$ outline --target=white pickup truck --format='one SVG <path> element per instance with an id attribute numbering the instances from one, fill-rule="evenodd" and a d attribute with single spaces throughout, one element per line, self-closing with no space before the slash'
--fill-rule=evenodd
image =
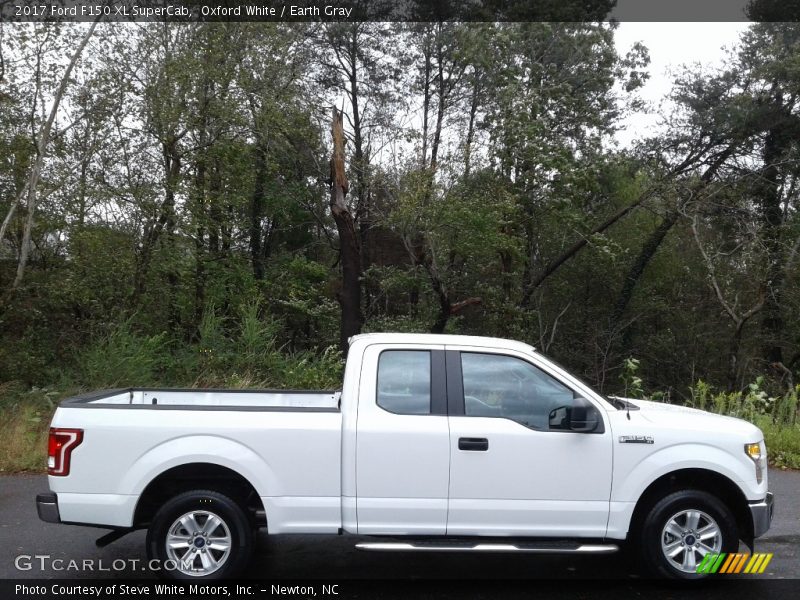
<path id="1" fill-rule="evenodd" d="M 736 551 L 741 540 L 749 546 L 770 527 L 774 498 L 768 493 L 766 451 L 761 430 L 745 421 L 672 405 L 604 397 L 525 344 L 501 339 L 423 334 L 366 334 L 352 338 L 341 392 L 133 389 L 99 392 L 64 400 L 56 411 L 50 433 L 48 464 L 50 493 L 37 495 L 38 514 L 43 521 L 109 528 L 113 531 L 97 541 L 102 546 L 132 530 L 147 528 L 147 553 L 167 576 L 193 579 L 232 577 L 250 560 L 256 529 L 264 526 L 269 534 L 356 534 L 361 549 L 388 551 L 496 551 L 543 553 L 610 553 L 628 542 L 654 575 L 685 579 L 702 578 L 696 568 L 706 554 Z"/>

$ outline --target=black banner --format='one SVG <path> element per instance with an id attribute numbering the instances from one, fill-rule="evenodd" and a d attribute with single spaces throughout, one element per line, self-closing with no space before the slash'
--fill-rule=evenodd
<path id="1" fill-rule="evenodd" d="M 352 580 L 334 581 L 318 580 L 290 581 L 248 580 L 199 583 L 195 581 L 172 582 L 153 580 L 76 579 L 70 580 L 0 580 L 0 598 L 7 600 L 37 599 L 44 600 L 100 599 L 104 600 L 143 599 L 176 600 L 190 598 L 229 598 L 235 600 L 273 600 L 285 598 L 341 600 L 407 598 L 446 599 L 481 598 L 518 599 L 563 598 L 567 599 L 618 600 L 622 598 L 645 598 L 649 600 L 694 598 L 706 600 L 761 600 L 766 599 L 789 600 L 797 597 L 800 585 L 797 580 L 719 578 L 708 581 L 680 584 L 634 579 L 624 581 L 602 580 L 477 580 Z"/>
<path id="2" fill-rule="evenodd" d="M 0 21 L 88 22 L 97 19 L 112 22 L 172 21 L 176 22 L 217 21 L 223 22 L 272 21 L 484 21 L 519 22 L 553 21 L 570 22 L 613 20 L 618 21 L 685 21 L 800 21 L 800 0 L 494 0 L 0 0 Z"/>

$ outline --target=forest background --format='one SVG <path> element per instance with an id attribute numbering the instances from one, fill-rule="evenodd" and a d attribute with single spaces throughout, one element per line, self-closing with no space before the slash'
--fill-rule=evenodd
<path id="1" fill-rule="evenodd" d="M 800 343 L 800 25 L 758 21 L 747 27 L 720 67 L 689 66 L 676 73 L 658 128 L 639 132 L 636 141 L 622 148 L 613 137 L 627 115 L 642 108 L 641 88 L 648 77 L 648 49 L 640 43 L 620 53 L 614 43 L 616 24 L 601 21 L 576 23 L 21 23 L 0 25 L 0 420 L 7 443 L 0 450 L 0 471 L 42 469 L 47 424 L 59 398 L 103 387 L 158 386 L 338 388 L 348 336 L 369 331 L 436 332 L 506 337 L 528 342 L 587 380 L 601 393 L 654 398 L 747 418 L 764 429 L 774 465 L 800 468 L 800 428 L 797 422 Z M 342 171 L 331 170 L 335 125 L 342 118 Z"/>

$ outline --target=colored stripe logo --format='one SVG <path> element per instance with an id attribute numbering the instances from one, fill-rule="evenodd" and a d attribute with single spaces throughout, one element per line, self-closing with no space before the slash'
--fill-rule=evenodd
<path id="1" fill-rule="evenodd" d="M 716 573 L 729 574 L 736 574 L 740 573 L 753 574 L 761 574 L 765 572 L 767 566 L 773 557 L 773 553 L 755 553 L 751 555 L 747 553 L 719 553 L 721 554 L 707 553 L 695 570 L 699 574 L 703 573 L 712 574 Z"/>

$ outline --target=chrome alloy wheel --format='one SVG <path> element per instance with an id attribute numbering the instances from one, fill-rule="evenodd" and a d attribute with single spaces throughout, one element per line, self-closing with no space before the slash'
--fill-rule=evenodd
<path id="1" fill-rule="evenodd" d="M 216 514 L 206 511 L 191 511 L 177 518 L 168 530 L 165 541 L 167 557 L 175 563 L 175 568 L 180 572 L 190 576 L 206 576 L 218 571 L 230 556 L 232 544 L 231 533 L 226 523 Z"/>
<path id="2" fill-rule="evenodd" d="M 689 509 L 680 512 L 674 515 L 668 520 L 661 533 L 661 549 L 668 562 L 676 569 L 684 573 L 696 573 L 696 567 L 707 553 L 720 553 L 723 543 L 721 529 L 714 519 L 705 512 Z"/>

